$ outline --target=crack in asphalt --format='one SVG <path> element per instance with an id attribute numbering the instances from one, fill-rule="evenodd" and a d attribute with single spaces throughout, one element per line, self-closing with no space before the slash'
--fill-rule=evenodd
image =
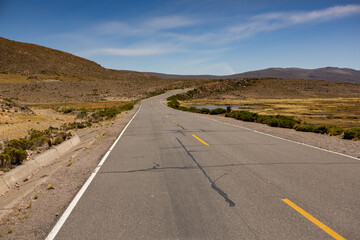
<path id="1" fill-rule="evenodd" d="M 345 163 L 309 163 L 305 162 L 293 163 L 278 163 L 274 162 L 276 163 L 245 163 L 233 164 L 211 165 L 206 165 L 201 167 L 204 168 L 218 168 L 227 167 L 248 166 L 253 166 L 272 165 L 345 165 L 360 164 L 360 163 L 349 163 L 351 162 Z M 173 167 L 162 167 L 158 164 L 150 168 L 141 169 L 137 169 L 124 171 L 101 171 L 98 173 L 122 173 L 120 174 L 127 173 L 143 172 L 150 171 L 165 170 L 169 169 L 182 170 L 186 170 L 197 169 L 198 167 L 199 166 L 195 166 Z M 217 179 L 213 181 L 216 182 L 220 177 Z M 226 175 L 228 174 L 223 174 Z"/>
<path id="2" fill-rule="evenodd" d="M 155 171 L 153 172 L 160 170 L 174 169 L 183 170 L 191 169 L 195 169 L 199 168 L 196 166 L 192 166 L 176 167 L 162 167 L 154 166 L 150 168 L 140 169 L 139 169 L 124 171 L 105 171 L 99 172 L 100 174 L 115 173 L 129 173 L 140 172 Z"/>
<path id="3" fill-rule="evenodd" d="M 230 207 L 234 207 L 235 205 L 235 203 L 229 198 L 227 194 L 216 185 L 215 181 L 213 181 L 207 173 L 194 157 L 190 152 L 177 137 L 176 138 L 179 143 L 187 153 L 194 162 L 202 172 L 211 184 L 211 187 L 216 191 L 224 198 L 226 202 L 228 202 Z"/>

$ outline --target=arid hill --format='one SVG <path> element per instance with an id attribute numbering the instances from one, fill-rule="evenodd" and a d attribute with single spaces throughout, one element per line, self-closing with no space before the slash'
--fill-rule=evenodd
<path id="1" fill-rule="evenodd" d="M 134 80 L 139 79 L 156 79 L 157 77 L 151 74 L 129 71 L 112 70 L 104 68 L 98 64 L 89 60 L 64 52 L 33 44 L 19 42 L 6 39 L 0 37 L 0 73 L 11 74 L 20 74 L 24 75 L 37 74 L 53 74 L 65 76 L 85 76 L 100 79 L 114 80 L 121 79 L 130 79 Z"/>
<path id="2" fill-rule="evenodd" d="M 318 80 L 322 80 L 338 82 L 343 82 L 356 83 L 360 84 L 360 71 L 346 68 L 326 67 L 327 68 L 312 69 L 290 68 L 270 68 L 262 70 L 252 71 L 242 73 L 238 74 L 221 76 L 205 75 L 176 75 L 153 73 L 161 78 L 168 79 L 228 79 L 251 78 L 270 78 L 293 79 Z"/>
<path id="3" fill-rule="evenodd" d="M 360 84 L 324 81 L 320 80 L 312 80 L 280 79 L 239 79 L 217 80 L 203 84 L 196 89 L 194 98 L 219 99 L 231 99 L 254 98 L 332 98 L 342 97 L 347 98 L 356 98 L 360 97 Z"/>

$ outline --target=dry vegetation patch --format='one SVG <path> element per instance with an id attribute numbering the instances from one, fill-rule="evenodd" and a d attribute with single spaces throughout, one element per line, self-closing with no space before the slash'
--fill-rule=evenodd
<path id="1" fill-rule="evenodd" d="M 265 115 L 277 115 L 277 114 L 289 116 L 299 119 L 307 123 L 317 125 L 329 124 L 330 125 L 336 125 L 344 128 L 359 127 L 360 125 L 360 98 L 303 98 L 301 99 L 234 99 L 230 100 L 204 99 L 195 99 L 181 102 L 182 105 L 187 107 L 194 106 L 243 106 L 237 109 L 233 109 L 234 111 L 241 110 L 245 110 Z"/>

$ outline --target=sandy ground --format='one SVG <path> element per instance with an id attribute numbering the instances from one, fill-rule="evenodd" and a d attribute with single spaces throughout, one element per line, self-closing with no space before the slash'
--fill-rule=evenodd
<path id="1" fill-rule="evenodd" d="M 58 159 L 56 163 L 39 171 L 27 181 L 20 183 L 16 186 L 7 194 L 0 198 L 0 216 L 1 220 L 0 229 L 0 239 L 44 239 L 55 224 L 74 196 L 90 175 L 108 149 L 133 115 L 139 109 L 137 104 L 133 110 L 121 114 L 118 119 L 111 122 L 103 123 L 101 127 L 82 129 L 76 132 L 82 140 L 81 144 L 72 149 L 71 152 Z M 48 190 L 49 183 L 53 185 L 54 189 Z M 68 166 L 70 160 L 72 164 Z"/>

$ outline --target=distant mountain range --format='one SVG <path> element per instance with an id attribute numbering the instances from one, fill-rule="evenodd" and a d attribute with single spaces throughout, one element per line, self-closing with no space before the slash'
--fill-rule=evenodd
<path id="1" fill-rule="evenodd" d="M 156 73 L 149 73 L 121 70 L 115 70 L 107 69 L 92 61 L 61 51 L 33 44 L 19 42 L 6 39 L 0 37 L 0 73 L 31 74 L 53 74 L 73 76 L 88 76 L 97 79 L 130 79 L 134 80 L 141 79 L 226 79 L 253 78 L 271 78 L 294 79 L 319 80 L 323 80 L 339 82 L 360 83 L 360 71 L 354 69 L 330 67 L 315 69 L 287 68 L 270 68 L 262 70 L 246 72 L 238 74 L 222 76 L 204 75 L 176 75 Z"/>
<path id="2" fill-rule="evenodd" d="M 343 82 L 356 83 L 360 84 L 360 71 L 352 69 L 346 68 L 326 67 L 324 68 L 312 69 L 290 68 L 270 68 L 262 70 L 252 71 L 231 75 L 218 76 L 210 75 L 173 75 L 169 74 L 153 73 L 161 78 L 170 79 L 228 79 L 251 78 L 271 78 L 294 79 L 317 80 L 323 80 L 339 82 Z"/>

